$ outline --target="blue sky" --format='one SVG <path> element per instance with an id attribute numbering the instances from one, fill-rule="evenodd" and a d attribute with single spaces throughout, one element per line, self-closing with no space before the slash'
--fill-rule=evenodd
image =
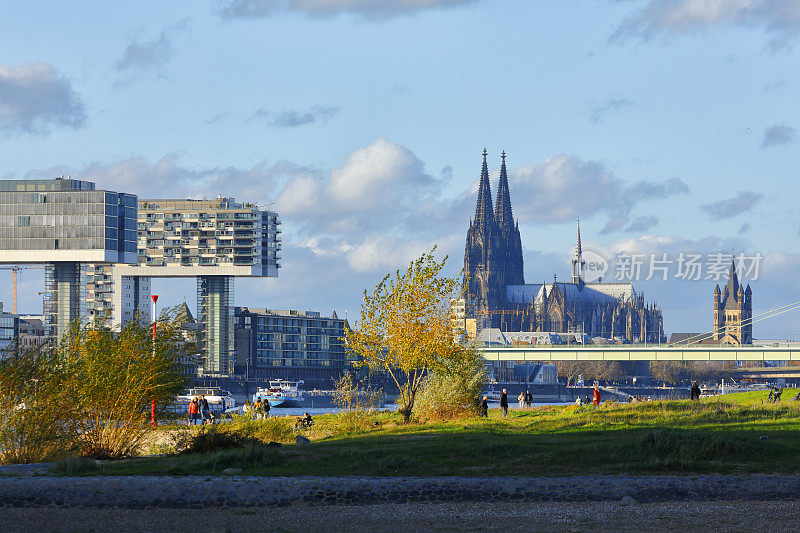
<path id="1" fill-rule="evenodd" d="M 8 178 L 71 175 L 96 181 L 99 187 L 147 196 L 210 197 L 219 193 L 276 207 L 284 222 L 284 262 L 278 279 L 236 281 L 236 304 L 280 308 L 358 311 L 361 291 L 434 244 L 450 255 L 453 274 L 459 270 L 484 146 L 495 178 L 502 149 L 508 154 L 512 199 L 523 237 L 526 281 L 567 277 L 576 217 L 581 216 L 584 245 L 612 256 L 621 253 L 762 253 L 761 277 L 752 284 L 757 313 L 800 299 L 797 192 L 800 163 L 799 56 L 800 2 L 791 0 L 659 0 L 534 2 L 506 0 L 224 0 L 122 3 L 0 2 L 0 176 Z M 713 280 L 689 281 L 641 282 L 647 296 L 662 303 L 667 331 L 708 330 Z M 755 326 L 756 337 L 797 337 L 800 316 L 788 315 Z M 23 272 L 22 310 L 39 308 L 40 274 Z M 194 284 L 154 283 L 167 302 L 194 301 Z M 1 284 L 0 300 L 10 302 L 8 285 Z"/>

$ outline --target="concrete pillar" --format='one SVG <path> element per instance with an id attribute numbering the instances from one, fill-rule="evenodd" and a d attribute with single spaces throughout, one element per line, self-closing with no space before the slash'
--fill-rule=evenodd
<path id="1" fill-rule="evenodd" d="M 197 280 L 198 310 L 200 326 L 198 338 L 202 361 L 200 365 L 203 375 L 229 376 L 233 374 L 234 366 L 234 355 L 235 339 L 234 335 L 233 278 L 229 276 L 199 276 Z"/>
<path id="2" fill-rule="evenodd" d="M 45 329 L 48 336 L 60 339 L 69 329 L 71 323 L 85 315 L 85 286 L 81 274 L 81 263 L 75 262 L 58 262 L 45 265 Z"/>

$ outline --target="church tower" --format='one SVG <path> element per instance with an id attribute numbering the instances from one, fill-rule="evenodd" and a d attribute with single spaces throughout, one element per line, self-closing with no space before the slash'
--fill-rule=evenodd
<path id="1" fill-rule="evenodd" d="M 468 308 L 475 316 L 478 331 L 486 327 L 497 327 L 500 317 L 490 312 L 501 308 L 504 273 L 501 268 L 500 230 L 498 229 L 493 208 L 487 162 L 487 152 L 484 148 L 475 215 L 467 232 L 464 266 L 464 278 L 462 289 Z"/>
<path id="2" fill-rule="evenodd" d="M 722 291 L 717 284 L 714 290 L 714 328 L 713 339 L 721 344 L 731 345 L 752 344 L 752 291 L 748 283 L 746 290 L 739 282 L 734 261 L 732 260 L 727 283 Z"/>
<path id="3" fill-rule="evenodd" d="M 523 262 L 521 240 L 518 224 L 514 222 L 510 196 L 510 192 L 506 167 L 506 156 L 503 150 L 495 213 L 495 220 L 499 231 L 500 247 L 502 252 L 500 257 L 503 285 L 524 285 Z"/>

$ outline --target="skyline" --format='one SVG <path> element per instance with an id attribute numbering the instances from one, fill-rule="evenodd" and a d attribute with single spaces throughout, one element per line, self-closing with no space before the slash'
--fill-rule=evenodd
<path id="1" fill-rule="evenodd" d="M 465 233 L 474 208 L 483 147 L 488 147 L 493 190 L 495 194 L 501 150 L 506 152 L 514 214 L 520 221 L 527 282 L 568 278 L 576 220 L 580 216 L 584 246 L 613 256 L 621 252 L 740 252 L 765 255 L 760 279 L 754 283 L 754 314 L 790 303 L 800 288 L 797 211 L 791 195 L 800 157 L 797 134 L 800 113 L 791 98 L 800 86 L 795 48 L 800 27 L 800 3 L 771 1 L 539 3 L 442 0 L 385 2 L 380 4 L 347 0 L 291 2 L 242 0 L 195 5 L 184 2 L 127 6 L 52 5 L 41 18 L 41 4 L 3 3 L 5 18 L 0 39 L 0 150 L 3 179 L 69 175 L 141 197 L 229 197 L 275 207 L 283 221 L 284 256 L 278 279 L 236 281 L 235 302 L 240 306 L 347 311 L 352 322 L 363 290 L 437 243 L 453 274 L 461 270 Z M 665 331 L 709 331 L 714 280 L 637 283 L 664 309 Z M 20 309 L 37 311 L 43 279 L 36 271 L 21 272 Z M 195 285 L 154 280 L 153 289 L 169 303 L 194 302 Z M 785 315 L 773 325 L 754 326 L 755 337 L 793 336 L 800 325 L 799 316 Z M 0 300 L 10 307 L 10 278 L 0 293 Z"/>

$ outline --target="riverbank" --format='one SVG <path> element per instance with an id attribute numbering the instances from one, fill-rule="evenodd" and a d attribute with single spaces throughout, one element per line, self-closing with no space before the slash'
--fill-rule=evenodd
<path id="1" fill-rule="evenodd" d="M 228 468 L 240 469 L 243 475 L 276 476 L 559 476 L 673 473 L 800 474 L 800 402 L 763 403 L 762 392 L 705 399 L 701 402 L 671 401 L 618 404 L 608 402 L 600 407 L 553 406 L 511 411 L 505 419 L 499 410 L 491 410 L 489 418 L 471 418 L 453 421 L 403 424 L 401 416 L 390 412 L 366 413 L 353 423 L 342 413 L 318 416 L 314 427 L 301 433 L 311 442 L 304 445 L 295 444 L 294 418 L 282 417 L 262 421 L 238 420 L 209 429 L 180 427 L 162 428 L 152 434 L 162 442 L 149 452 L 167 455 L 108 462 L 98 465 L 90 461 L 62 467 L 61 472 L 89 475 L 218 475 Z M 198 431 L 206 431 L 201 453 L 178 453 Z M 263 446 L 271 441 L 282 446 Z M 797 391 L 785 391 L 787 397 Z"/>

